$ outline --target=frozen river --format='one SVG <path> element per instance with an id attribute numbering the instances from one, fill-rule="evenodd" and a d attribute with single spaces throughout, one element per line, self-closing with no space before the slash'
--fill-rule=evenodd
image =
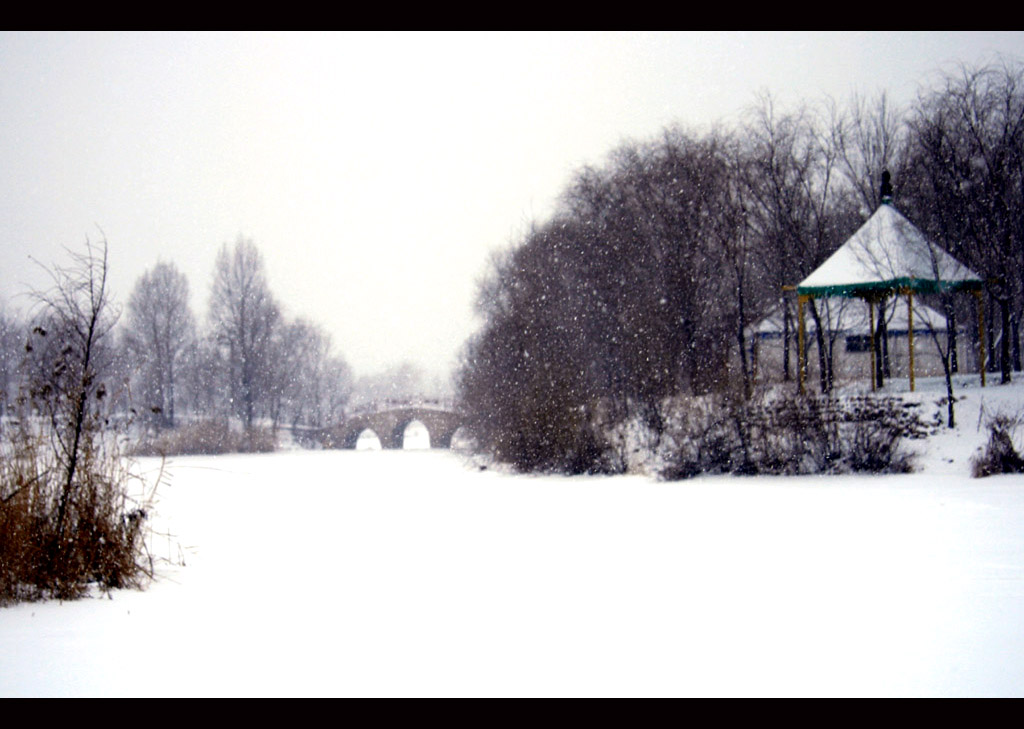
<path id="1" fill-rule="evenodd" d="M 1024 687 L 1024 481 L 1012 476 L 984 480 L 918 475 L 878 478 L 707 478 L 664 484 L 641 477 L 528 477 L 485 472 L 447 451 L 345 451 L 174 459 L 159 498 L 158 528 L 174 534 L 152 540 L 161 576 L 148 590 L 68 603 L 29 604 L 0 611 L 0 695 L 788 695 L 1021 695 Z"/>

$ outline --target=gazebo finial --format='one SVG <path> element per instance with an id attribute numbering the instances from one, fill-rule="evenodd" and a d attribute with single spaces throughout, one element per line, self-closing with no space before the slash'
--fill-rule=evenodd
<path id="1" fill-rule="evenodd" d="M 891 182 L 891 176 L 888 170 L 884 170 L 882 173 L 880 192 L 881 204 L 886 205 L 891 205 L 893 201 L 893 188 Z"/>

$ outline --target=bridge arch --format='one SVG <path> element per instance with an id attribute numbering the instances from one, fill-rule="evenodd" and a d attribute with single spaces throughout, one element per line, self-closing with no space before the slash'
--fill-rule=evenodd
<path id="1" fill-rule="evenodd" d="M 429 436 L 430 448 L 450 448 L 453 434 L 464 424 L 464 418 L 459 414 L 444 410 L 419 407 L 404 407 L 359 414 L 330 430 L 327 439 L 333 446 L 348 449 L 354 449 L 362 432 L 369 429 L 377 435 L 383 449 L 402 449 L 405 431 L 411 423 L 418 421 L 423 424 Z"/>
<path id="2" fill-rule="evenodd" d="M 352 446 L 356 450 L 379 450 L 384 447 L 379 436 L 372 428 L 365 428 L 357 434 Z"/>
<path id="3" fill-rule="evenodd" d="M 396 437 L 400 441 L 402 449 L 408 450 L 427 449 L 431 447 L 432 440 L 429 430 L 423 422 L 415 418 L 396 428 Z"/>

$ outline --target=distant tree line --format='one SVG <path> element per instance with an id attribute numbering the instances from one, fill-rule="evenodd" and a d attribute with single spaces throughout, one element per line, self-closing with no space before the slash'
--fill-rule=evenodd
<path id="1" fill-rule="evenodd" d="M 376 373 L 360 376 L 353 385 L 349 407 L 349 411 L 360 411 L 385 409 L 397 404 L 421 404 L 450 407 L 452 398 L 451 384 L 446 377 L 436 374 L 432 376 L 420 366 L 410 361 L 403 361 Z"/>
<path id="2" fill-rule="evenodd" d="M 205 326 L 199 323 L 191 308 L 188 278 L 171 262 L 159 262 L 138 278 L 116 327 L 111 321 L 96 349 L 95 367 L 111 399 L 110 415 L 122 415 L 156 430 L 170 429 L 184 422 L 207 418 L 234 419 L 249 430 L 256 424 L 321 427 L 342 420 L 352 388 L 352 372 L 343 357 L 335 352 L 330 337 L 320 326 L 304 318 L 288 319 L 269 286 L 263 259 L 254 242 L 241 237 L 231 245 L 224 244 L 217 255 Z M 26 352 L 33 328 L 40 326 L 35 311 L 23 316 L 0 310 L 0 416 L 11 412 L 31 373 Z"/>
<path id="3" fill-rule="evenodd" d="M 652 141 L 623 143 L 602 166 L 586 167 L 574 173 L 552 218 L 532 225 L 511 248 L 497 255 L 478 293 L 477 308 L 485 323 L 466 345 L 459 377 L 459 397 L 482 449 L 522 469 L 573 472 L 615 470 L 622 465 L 609 442 L 609 432 L 628 419 L 639 420 L 657 438 L 665 431 L 668 403 L 678 396 L 730 392 L 749 397 L 755 377 L 745 336 L 748 327 L 771 312 L 780 310 L 784 326 L 782 370 L 771 375 L 785 382 L 796 378 L 795 296 L 783 292 L 810 274 L 865 221 L 880 203 L 879 184 L 883 170 L 891 171 L 898 209 L 935 242 L 985 278 L 989 348 L 984 366 L 1000 371 L 1004 382 L 1021 369 L 1019 326 L 1024 310 L 1024 67 L 1004 62 L 976 68 L 963 66 L 922 91 L 908 108 L 898 109 L 884 96 L 782 110 L 769 95 L 761 98 L 740 125 L 701 133 L 672 127 Z M 827 300 L 808 306 L 816 337 L 811 344 L 821 392 L 831 392 L 834 337 Z M 968 314 L 951 306 L 946 311 L 953 337 L 956 320 Z"/>

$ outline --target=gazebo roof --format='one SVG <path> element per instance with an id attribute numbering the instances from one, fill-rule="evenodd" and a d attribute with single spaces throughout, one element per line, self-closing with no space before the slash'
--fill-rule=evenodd
<path id="1" fill-rule="evenodd" d="M 834 254 L 798 285 L 797 294 L 816 296 L 867 296 L 906 289 L 922 293 L 981 288 L 983 279 L 930 241 L 890 204 L 883 204 Z"/>

